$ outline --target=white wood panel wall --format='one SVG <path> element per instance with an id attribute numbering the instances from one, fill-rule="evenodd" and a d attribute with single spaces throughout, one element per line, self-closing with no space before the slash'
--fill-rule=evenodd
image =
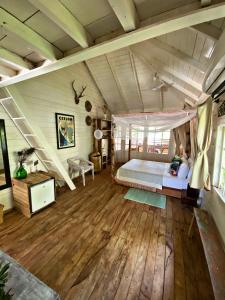
<path id="1" fill-rule="evenodd" d="M 206 207 L 207 209 L 213 217 L 219 231 L 221 235 L 224 245 L 224 250 L 225 248 L 225 217 L 224 219 L 225 213 L 225 204 L 214 189 L 212 186 L 212 190 L 210 192 L 206 192 L 205 198 L 206 202 Z M 215 151 L 217 132 L 217 121 L 219 120 L 217 117 L 217 105 L 214 105 L 214 111 L 213 109 L 214 114 L 213 119 L 213 127 L 212 138 L 209 151 L 208 152 L 209 163 L 210 175 L 213 176 L 213 171 L 215 156 Z M 213 180 L 210 181 L 213 182 Z"/>
<path id="2" fill-rule="evenodd" d="M 5 121 L 6 133 L 7 139 L 8 151 L 10 166 L 11 177 L 15 176 L 15 172 L 18 166 L 16 156 L 16 151 L 18 151 L 29 146 L 21 134 L 7 114 L 1 104 L 0 106 L 0 119 L 4 119 Z M 12 193 L 11 188 L 10 188 L 0 191 L 0 203 L 4 205 L 4 210 L 7 210 L 13 207 L 12 199 Z M 29 160 L 32 161 L 38 159 L 36 155 L 32 155 Z M 39 169 L 44 169 L 42 165 L 40 163 L 39 165 Z M 29 172 L 30 168 L 29 166 L 26 166 L 27 171 Z"/>
<path id="3" fill-rule="evenodd" d="M 82 63 L 68 68 L 17 84 L 17 88 L 23 97 L 26 103 L 32 111 L 35 111 L 35 121 L 40 127 L 57 153 L 64 166 L 67 168 L 67 158 L 77 155 L 86 158 L 93 151 L 92 147 L 93 143 L 92 132 L 92 127 L 85 124 L 85 119 L 88 114 L 85 109 L 84 104 L 87 99 L 92 103 L 92 110 L 89 114 L 92 117 L 104 117 L 101 108 L 104 102 L 86 68 Z M 57 150 L 55 118 L 55 112 L 75 115 L 75 121 L 76 131 L 75 135 L 76 141 L 76 147 Z M 9 152 L 10 167 L 12 177 L 16 166 L 14 152 L 28 146 L 26 142 L 21 135 L 12 122 L 1 107 L 0 114 L 0 119 L 5 119 Z M 81 99 L 80 104 L 76 105 L 74 101 L 74 94 L 70 84 L 75 80 L 75 85 L 79 89 L 83 86 L 88 85 L 85 93 L 85 97 Z M 7 209 L 12 208 L 11 193 L 7 190 L 3 190 L 0 194 L 0 203 L 3 203 Z"/>
<path id="4" fill-rule="evenodd" d="M 101 108 L 103 104 L 103 100 L 95 86 L 84 65 L 82 63 L 62 70 L 24 82 L 19 83 L 17 87 L 30 109 L 37 112 L 34 120 L 40 127 L 43 131 L 51 145 L 56 149 L 58 155 L 66 168 L 67 168 L 67 158 L 77 155 L 81 155 L 86 159 L 92 150 L 93 139 L 92 138 L 92 127 L 85 124 L 85 119 L 88 114 L 92 117 L 103 117 Z M 67 114 L 71 114 L 75 116 L 75 124 L 76 130 L 75 135 L 76 143 L 76 147 L 57 150 L 55 119 L 55 112 Z M 87 86 L 85 93 L 85 97 L 83 97 L 78 105 L 74 103 L 74 93 L 71 84 L 74 79 L 76 84 L 74 84 L 78 91 L 84 86 Z M 85 102 L 87 99 L 91 102 L 93 107 L 91 113 L 87 113 L 85 109 Z"/>

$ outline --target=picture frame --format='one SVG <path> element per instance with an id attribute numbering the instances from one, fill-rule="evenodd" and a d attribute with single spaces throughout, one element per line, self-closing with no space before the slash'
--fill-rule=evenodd
<path id="1" fill-rule="evenodd" d="M 76 146 L 75 139 L 75 119 L 74 115 L 65 114 L 61 113 L 55 113 L 56 123 L 56 129 L 57 143 L 57 147 L 58 149 L 62 149 L 74 147 Z"/>

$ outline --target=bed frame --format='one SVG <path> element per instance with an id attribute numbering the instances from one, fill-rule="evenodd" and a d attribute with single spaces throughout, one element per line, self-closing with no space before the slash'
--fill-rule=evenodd
<path id="1" fill-rule="evenodd" d="M 127 181 L 119 180 L 118 178 L 114 177 L 114 181 L 119 184 L 125 186 L 142 189 L 147 190 L 153 192 L 159 193 L 163 195 L 169 196 L 181 199 L 184 198 L 185 198 L 187 190 L 182 190 L 166 187 L 163 186 L 162 189 L 159 189 L 138 184 L 129 182 Z"/>

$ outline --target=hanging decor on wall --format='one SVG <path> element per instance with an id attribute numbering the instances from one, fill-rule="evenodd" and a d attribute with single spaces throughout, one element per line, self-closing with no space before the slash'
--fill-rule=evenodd
<path id="1" fill-rule="evenodd" d="M 87 116 L 85 120 L 88 127 L 89 126 L 92 124 L 92 118 L 89 116 Z"/>
<path id="2" fill-rule="evenodd" d="M 72 115 L 70 115 L 58 113 L 55 114 L 56 118 L 56 124 L 57 144 L 57 148 L 60 149 L 72 147 L 75 147 L 75 127 L 74 116 Z"/>
<path id="3" fill-rule="evenodd" d="M 72 87 L 75 95 L 74 98 L 76 104 L 79 104 L 81 98 L 85 96 L 84 93 L 84 92 L 86 88 L 86 86 L 83 87 L 82 85 L 82 90 L 79 92 L 77 92 L 74 86 L 75 79 L 72 83 Z"/>
<path id="4" fill-rule="evenodd" d="M 103 133 L 100 129 L 96 129 L 94 132 L 94 135 L 95 139 L 99 140 L 102 139 L 103 135 Z"/>
<path id="5" fill-rule="evenodd" d="M 90 112 L 92 110 L 92 106 L 91 102 L 87 100 L 85 103 L 85 108 L 87 112 Z"/>

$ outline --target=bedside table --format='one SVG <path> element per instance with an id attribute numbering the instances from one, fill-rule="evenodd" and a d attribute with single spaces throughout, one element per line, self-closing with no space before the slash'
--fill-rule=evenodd
<path id="1" fill-rule="evenodd" d="M 16 179 L 12 179 L 12 186 L 14 202 L 15 208 L 23 213 L 26 217 L 30 218 L 33 214 L 44 208 L 55 201 L 55 179 L 46 173 L 46 172 L 41 171 L 29 174 L 25 179 L 20 180 Z"/>

